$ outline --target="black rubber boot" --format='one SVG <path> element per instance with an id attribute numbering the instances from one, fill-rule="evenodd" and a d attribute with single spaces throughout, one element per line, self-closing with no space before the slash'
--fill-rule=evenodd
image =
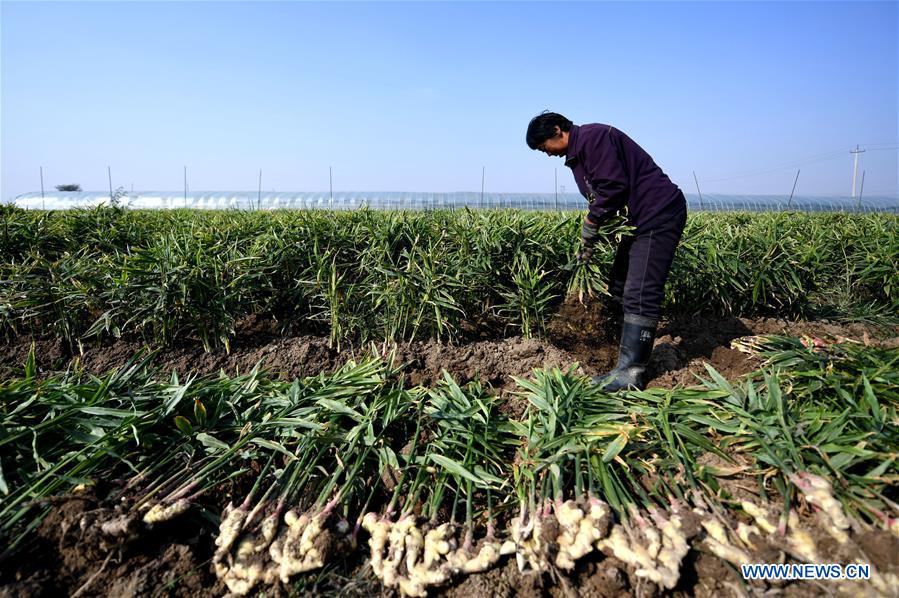
<path id="1" fill-rule="evenodd" d="M 592 378 L 594 383 L 602 385 L 602 389 L 608 392 L 612 392 L 627 388 L 635 388 L 641 391 L 645 386 L 644 376 L 653 347 L 658 321 L 654 319 L 632 314 L 624 314 L 617 367 L 607 374 Z"/>

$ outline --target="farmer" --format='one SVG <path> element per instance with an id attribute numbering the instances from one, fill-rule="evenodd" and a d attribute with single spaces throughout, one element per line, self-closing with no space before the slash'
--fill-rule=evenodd
<path id="1" fill-rule="evenodd" d="M 604 124 L 576 125 L 558 113 L 544 112 L 529 121 L 526 137 L 527 146 L 551 156 L 564 157 L 565 163 L 572 171 L 580 192 L 588 199 L 589 207 L 581 228 L 581 244 L 577 257 L 579 263 L 587 263 L 591 258 L 602 222 L 626 207 L 627 224 L 635 227 L 634 235 L 625 238 L 618 246 L 609 283 L 614 317 L 622 319 L 621 336 L 617 366 L 610 372 L 592 380 L 609 392 L 630 387 L 645 388 L 644 379 L 660 316 L 664 287 L 686 220 L 686 202 L 683 193 L 656 164 L 650 155 L 625 134 L 612 126 Z"/>

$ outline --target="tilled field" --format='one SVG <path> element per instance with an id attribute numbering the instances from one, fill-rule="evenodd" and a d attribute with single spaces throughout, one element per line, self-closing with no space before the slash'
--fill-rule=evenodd
<path id="1" fill-rule="evenodd" d="M 587 307 L 568 308 L 565 318 L 554 317 L 544 338 L 499 337 L 454 344 L 424 341 L 372 344 L 359 347 L 347 342 L 338 350 L 327 337 L 300 334 L 295 336 L 277 334 L 275 322 L 249 317 L 239 324 L 229 352 L 221 349 L 206 353 L 198 342 L 185 341 L 172 347 L 149 347 L 157 352 L 153 362 L 162 373 L 211 375 L 221 371 L 228 375 L 245 373 L 260 363 L 276 377 L 285 380 L 331 372 L 350 359 L 373 353 L 385 356 L 393 352 L 395 363 L 403 365 L 410 384 L 430 386 L 440 379 L 444 369 L 461 384 L 478 378 L 499 392 L 514 387 L 513 377 L 528 376 L 534 368 L 565 367 L 577 362 L 583 375 L 597 375 L 613 368 L 617 357 L 617 340 L 596 312 Z M 822 321 L 793 321 L 771 318 L 744 318 L 709 316 L 683 316 L 662 320 L 649 367 L 649 387 L 669 388 L 697 384 L 698 376 L 707 377 L 706 362 L 730 381 L 756 369 L 760 362 L 751 355 L 731 348 L 731 340 L 754 335 L 779 334 L 872 342 L 888 348 L 899 347 L 899 327 L 855 323 L 845 324 Z M 108 340 L 101 344 L 84 344 L 81 353 L 67 349 L 62 340 L 24 337 L 0 344 L 0 376 L 5 380 L 20 371 L 34 342 L 38 368 L 45 372 L 63 370 L 78 364 L 88 372 L 99 375 L 119 366 L 148 345 L 136 341 Z"/>
<path id="2" fill-rule="evenodd" d="M 451 575 L 429 591 L 449 596 L 565 596 L 740 595 L 773 592 L 789 596 L 809 596 L 827 593 L 880 595 L 895 590 L 899 566 L 899 535 L 853 522 L 837 529 L 813 499 L 801 501 L 787 532 L 775 530 L 781 506 L 758 495 L 758 482 L 737 467 L 719 480 L 730 501 L 745 501 L 759 507 L 755 519 L 725 514 L 712 521 L 709 513 L 715 510 L 698 496 L 654 514 L 636 512 L 628 522 L 616 524 L 606 515 L 597 544 L 570 568 L 521 566 L 513 556 L 502 557 L 483 572 Z M 202 512 L 214 515 L 246 494 L 258 470 L 221 483 L 197 502 L 198 511 L 151 526 L 133 517 L 122 523 L 123 506 L 137 501 L 138 494 L 120 490 L 126 478 L 102 476 L 87 488 L 46 501 L 47 514 L 28 541 L 6 558 L 0 576 L 0 595 L 220 596 L 230 591 L 212 566 L 218 533 Z M 500 395 L 499 410 L 513 418 L 523 417 L 529 404 L 513 378 L 529 378 L 534 369 L 581 365 L 575 374 L 595 375 L 613 366 L 617 344 L 590 310 L 572 313 L 570 306 L 564 317 L 554 318 L 545 339 L 500 338 L 450 345 L 433 342 L 405 342 L 389 346 L 352 347 L 348 342 L 338 351 L 322 336 L 279 336 L 272 321 L 243 320 L 229 351 L 205 352 L 193 342 L 158 350 L 153 362 L 159 375 L 245 374 L 260 361 L 280 380 L 332 373 L 350 359 L 373 353 L 392 356 L 395 365 L 405 364 L 400 375 L 406 387 L 437 385 L 446 370 L 460 385 L 479 378 L 491 394 Z M 763 358 L 731 347 L 732 340 L 758 335 L 782 334 L 824 344 L 847 339 L 890 349 L 897 347 L 898 327 L 704 316 L 671 318 L 661 325 L 651 366 L 651 388 L 684 387 L 709 378 L 706 363 L 733 382 L 761 367 Z M 302 593 L 369 595 L 386 591 L 373 573 L 365 529 L 342 543 L 334 526 L 329 551 L 334 555 L 325 568 L 264 588 L 275 595 Z M 875 582 L 745 582 L 735 565 L 745 562 L 795 562 L 871 563 L 879 576 Z M 58 341 L 34 339 L 37 377 L 77 365 L 98 376 L 125 364 L 143 345 L 123 340 L 84 346 L 82 355 L 70 355 Z M 541 508 L 544 544 L 531 558 L 554 560 L 565 543 L 561 502 Z M 18 338 L 2 347 L 3 380 L 13 377 L 27 360 L 32 339 Z M 667 571 L 660 555 L 666 550 L 665 529 L 674 520 L 681 552 L 676 569 Z M 701 464 L 724 469 L 734 465 L 709 452 L 699 458 Z M 654 555 L 632 550 L 658 537 L 660 542 Z M 498 513 L 498 526 L 513 525 L 513 510 Z M 473 555 L 488 544 L 489 538 L 478 537 L 467 551 Z M 586 503 L 566 503 L 568 508 L 590 510 Z M 460 528 L 452 545 L 466 543 Z M 733 452 L 737 465 L 747 457 Z"/>

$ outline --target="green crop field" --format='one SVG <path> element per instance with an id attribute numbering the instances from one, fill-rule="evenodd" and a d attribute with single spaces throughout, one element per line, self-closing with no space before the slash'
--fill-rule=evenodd
<path id="1" fill-rule="evenodd" d="M 314 326 L 336 342 L 351 336 L 362 340 L 428 338 L 458 340 L 461 322 L 487 318 L 527 336 L 540 335 L 551 312 L 567 294 L 603 294 L 603 274 L 611 264 L 614 248 L 608 242 L 591 265 L 579 268 L 572 263 L 580 217 L 574 214 L 477 211 L 416 213 L 367 211 L 347 213 L 304 212 L 252 213 L 134 212 L 114 208 L 56 213 L 6 209 L 1 242 L 0 329 L 13 333 L 49 331 L 70 342 L 97 335 L 134 335 L 166 344 L 183 335 L 197 336 L 207 350 L 227 344 L 236 320 L 251 313 Z M 788 317 L 828 316 L 896 319 L 899 308 L 899 218 L 889 215 L 773 213 L 769 214 L 700 214 L 690 217 L 666 290 L 670 310 L 745 316 L 773 314 Z M 627 234 L 620 224 L 611 224 L 609 235 Z"/>

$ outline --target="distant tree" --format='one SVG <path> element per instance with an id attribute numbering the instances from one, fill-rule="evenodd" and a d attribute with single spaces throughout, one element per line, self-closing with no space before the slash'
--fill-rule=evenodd
<path id="1" fill-rule="evenodd" d="M 128 194 L 124 187 L 119 186 L 115 191 L 111 199 L 110 205 L 113 207 L 120 207 L 121 202 L 122 198 L 127 198 Z"/>
<path id="2" fill-rule="evenodd" d="M 64 192 L 78 192 L 82 191 L 80 184 L 64 184 L 62 185 L 57 185 L 56 187 L 57 191 Z"/>

